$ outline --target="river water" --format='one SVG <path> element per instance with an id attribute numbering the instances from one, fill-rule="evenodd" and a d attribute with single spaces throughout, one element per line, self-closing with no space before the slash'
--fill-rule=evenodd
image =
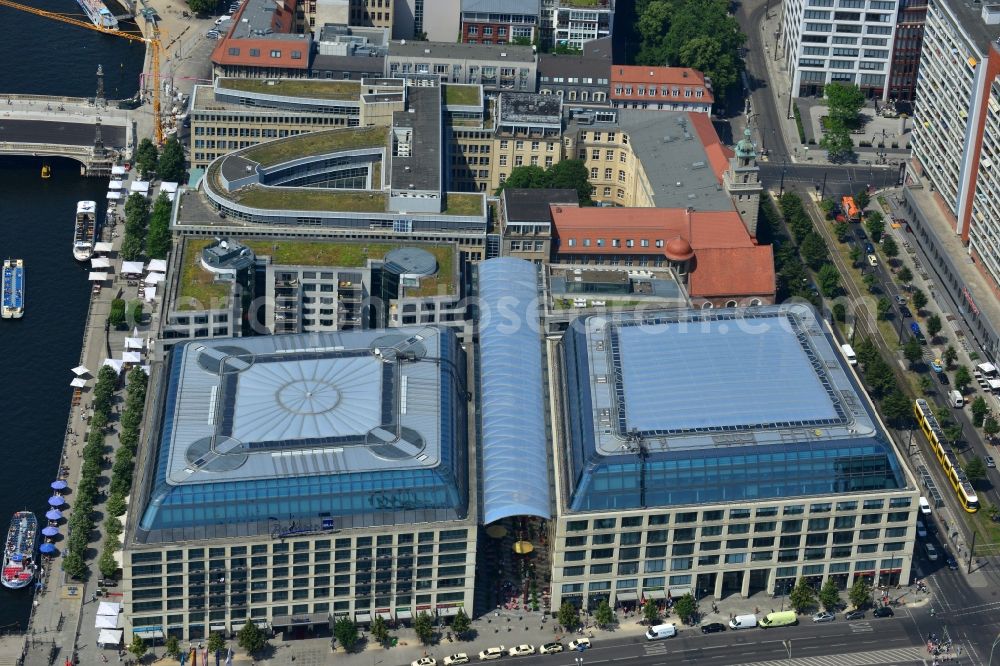
<path id="1" fill-rule="evenodd" d="M 71 396 L 71 369 L 78 364 L 89 297 L 86 268 L 74 260 L 71 253 L 73 219 L 77 200 L 98 200 L 102 220 L 107 181 L 81 178 L 77 162 L 61 159 L 49 160 L 53 175 L 48 181 L 40 179 L 41 158 L 0 158 L 0 256 L 24 258 L 26 267 L 25 316 L 20 321 L 0 320 L 0 451 L 0 530 L 6 531 L 7 517 L 17 510 L 32 509 L 41 520 L 59 462 Z M 137 92 L 145 45 L 1 6 L 0 21 L 5 28 L 0 47 L 0 97 L 8 93 L 90 97 L 95 94 L 98 63 L 105 69 L 105 95 L 110 99 L 128 98 Z M 24 625 L 30 608 L 30 590 L 10 591 L 0 587 L 0 631 Z M 28 0 L 33 7 L 83 18 L 81 10 L 73 0 Z M 0 103 L 0 138 L 3 108 Z"/>

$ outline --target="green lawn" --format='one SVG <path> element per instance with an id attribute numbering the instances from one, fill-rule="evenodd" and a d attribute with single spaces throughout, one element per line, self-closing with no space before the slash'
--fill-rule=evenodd
<path id="1" fill-rule="evenodd" d="M 473 85 L 453 84 L 447 84 L 443 86 L 444 98 L 445 105 L 457 105 L 474 106 L 481 103 L 478 86 Z"/>
<path id="2" fill-rule="evenodd" d="M 560 0 L 566 5 L 576 7 L 596 7 L 600 6 L 604 4 L 603 0 Z"/>
<path id="3" fill-rule="evenodd" d="M 369 148 L 386 147 L 389 129 L 384 127 L 369 127 L 367 128 L 346 128 L 307 133 L 293 137 L 271 141 L 246 149 L 241 156 L 266 166 L 276 165 L 297 158 L 324 154 L 333 152 Z"/>
<path id="4" fill-rule="evenodd" d="M 327 80 L 295 79 L 247 79 L 221 78 L 218 84 L 218 88 L 252 93 L 282 95 L 292 97 L 335 100 L 360 100 L 361 84 L 357 81 Z"/>
<path id="5" fill-rule="evenodd" d="M 450 192 L 446 194 L 444 214 L 469 216 L 483 214 L 483 195 L 479 194 Z"/>
<path id="6" fill-rule="evenodd" d="M 436 257 L 438 265 L 438 270 L 436 274 L 422 279 L 419 288 L 407 288 L 405 294 L 409 296 L 455 295 L 454 271 L 455 249 L 451 246 L 429 246 L 419 245 L 420 248 L 426 250 Z"/>
<path id="7" fill-rule="evenodd" d="M 272 210 L 336 211 L 363 212 L 386 212 L 386 195 L 381 192 L 335 190 L 254 186 L 243 191 L 232 194 L 231 198 L 234 202 L 251 207 Z"/>
<path id="8" fill-rule="evenodd" d="M 177 310 L 186 311 L 201 309 L 214 309 L 227 307 L 231 284 L 214 281 L 214 274 L 204 269 L 201 264 L 202 251 L 216 241 L 212 239 L 190 239 L 185 242 L 182 257 Z M 195 303 L 184 303 L 185 299 L 194 299 Z"/>

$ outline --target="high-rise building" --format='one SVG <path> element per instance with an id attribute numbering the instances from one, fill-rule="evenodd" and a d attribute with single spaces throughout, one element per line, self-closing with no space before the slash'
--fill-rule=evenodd
<path id="1" fill-rule="evenodd" d="M 889 96 L 890 100 L 913 101 L 915 97 L 917 78 L 927 7 L 927 0 L 900 0 L 889 81 Z"/>
<path id="2" fill-rule="evenodd" d="M 871 98 L 886 99 L 888 90 L 887 82 L 897 16 L 895 0 L 790 0 L 785 4 L 782 29 L 785 61 L 792 82 L 791 91 L 794 96 L 821 96 L 826 83 L 856 84 Z"/>

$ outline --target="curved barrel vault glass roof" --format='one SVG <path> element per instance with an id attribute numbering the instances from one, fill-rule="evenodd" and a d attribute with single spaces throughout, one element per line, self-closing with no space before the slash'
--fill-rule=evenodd
<path id="1" fill-rule="evenodd" d="M 396 329 L 195 341 L 175 345 L 170 359 L 152 487 L 144 504 L 137 539 L 148 542 L 269 534 L 277 530 L 312 530 L 465 518 L 468 502 L 465 364 L 456 336 L 448 329 L 416 327 Z"/>
<path id="2" fill-rule="evenodd" d="M 828 334 L 809 306 L 792 305 L 736 310 L 685 310 L 584 317 L 575 321 L 563 338 L 564 376 L 564 426 L 568 450 L 565 457 L 572 488 L 569 509 L 577 511 L 605 510 L 768 499 L 906 487 L 907 481 L 889 440 Z"/>
<path id="3" fill-rule="evenodd" d="M 481 319 L 480 352 L 484 509 L 484 523 L 488 524 L 506 517 L 525 514 L 550 519 L 548 464 L 542 385 L 541 349 L 538 308 L 537 270 L 533 263 L 514 258 L 496 258 L 478 264 Z"/>

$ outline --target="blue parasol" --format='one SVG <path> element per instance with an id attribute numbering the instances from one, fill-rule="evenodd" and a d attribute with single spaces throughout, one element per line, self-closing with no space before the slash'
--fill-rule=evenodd
<path id="1" fill-rule="evenodd" d="M 52 521 L 58 520 L 62 518 L 62 513 L 58 510 L 53 508 L 46 512 L 45 517 L 49 520 L 54 520 Z"/>
<path id="2" fill-rule="evenodd" d="M 51 554 L 56 552 L 56 548 L 54 544 L 50 543 L 43 543 L 40 547 L 40 553 Z"/>
<path id="3" fill-rule="evenodd" d="M 63 480 L 56 480 L 49 485 L 54 490 L 62 490 L 67 488 L 68 486 L 67 482 Z"/>
<path id="4" fill-rule="evenodd" d="M 64 505 L 65 501 L 63 497 L 58 495 L 56 495 L 49 498 L 48 504 L 53 507 L 58 507 Z"/>
<path id="5" fill-rule="evenodd" d="M 43 535 L 47 537 L 51 537 L 55 536 L 59 534 L 58 528 L 50 526 L 47 526 L 41 530 Z"/>

